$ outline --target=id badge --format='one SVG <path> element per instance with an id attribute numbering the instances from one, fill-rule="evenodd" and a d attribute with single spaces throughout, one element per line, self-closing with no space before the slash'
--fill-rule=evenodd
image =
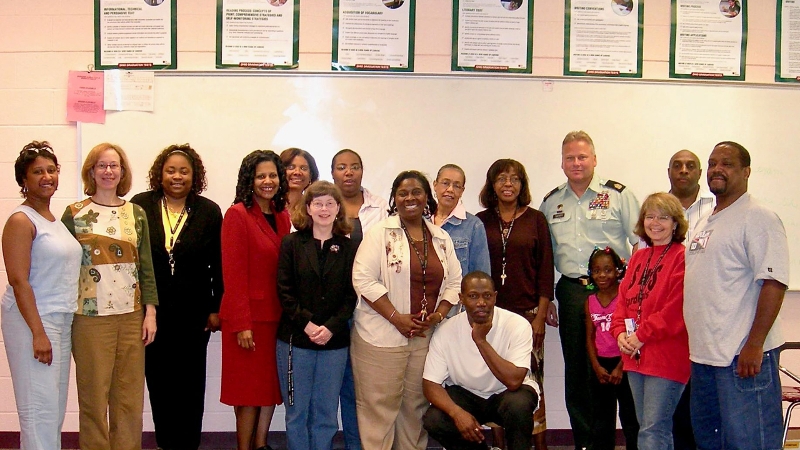
<path id="1" fill-rule="evenodd" d="M 636 322 L 635 319 L 631 318 L 626 318 L 625 321 L 626 335 L 629 336 L 635 332 L 637 328 Z"/>

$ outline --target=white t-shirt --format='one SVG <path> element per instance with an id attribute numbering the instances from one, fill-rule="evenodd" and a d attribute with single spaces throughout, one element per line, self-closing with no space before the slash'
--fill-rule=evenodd
<path id="1" fill-rule="evenodd" d="M 729 366 L 742 349 L 754 321 L 759 294 L 764 279 L 772 279 L 789 286 L 789 258 L 787 237 L 781 220 L 775 213 L 762 206 L 746 193 L 731 205 L 716 214 L 709 215 L 701 220 L 687 244 L 685 285 L 684 318 L 689 336 L 690 358 L 693 362 L 720 367 Z M 784 342 L 780 330 L 780 318 L 778 316 L 764 343 L 764 352 L 776 348 Z"/>
<path id="2" fill-rule="evenodd" d="M 471 327 L 469 323 L 467 313 L 463 312 L 453 317 L 441 325 L 432 336 L 423 374 L 424 379 L 439 384 L 458 385 L 483 398 L 505 391 L 507 387 L 495 377 L 484 360 L 471 337 Z M 532 331 L 530 323 L 521 316 L 495 306 L 492 327 L 487 336 L 487 341 L 499 356 L 518 367 L 527 368 L 528 372 L 523 384 L 530 386 L 539 394 L 539 389 L 530 372 L 530 366 L 532 346 Z"/>

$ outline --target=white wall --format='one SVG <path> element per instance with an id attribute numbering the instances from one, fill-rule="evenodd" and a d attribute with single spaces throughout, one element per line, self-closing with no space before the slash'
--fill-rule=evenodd
<path id="1" fill-rule="evenodd" d="M 67 203 L 79 196 L 76 125 L 65 121 L 67 70 L 85 70 L 93 61 L 93 0 L 26 0 L 0 2 L 0 153 L 0 217 L 5 218 L 20 199 L 12 174 L 13 161 L 24 144 L 32 140 L 49 140 L 56 150 L 62 165 L 61 185 L 52 205 L 52 211 L 61 212 Z M 213 70 L 215 59 L 215 0 L 180 0 L 178 11 L 178 70 Z M 417 7 L 415 68 L 417 72 L 448 73 L 450 68 L 451 2 L 447 0 L 421 0 Z M 563 2 L 551 0 L 535 2 L 533 75 L 559 78 L 563 65 Z M 332 2 L 328 0 L 301 0 L 300 71 L 328 71 L 330 67 Z M 770 83 L 774 76 L 775 1 L 750 8 L 746 82 Z M 670 18 L 669 0 L 653 0 L 646 3 L 644 43 L 644 79 L 668 79 L 669 28 Z M 563 401 L 563 364 L 557 332 L 549 328 L 546 343 L 546 393 L 548 397 L 548 421 L 550 429 L 567 429 L 569 425 Z M 208 387 L 204 430 L 209 431 L 227 431 L 235 429 L 232 409 L 218 403 L 220 350 L 219 337 L 214 336 L 209 347 Z M 10 377 L 4 350 L 0 348 L 0 431 L 19 430 Z M 785 334 L 788 339 L 800 340 L 798 293 L 789 293 L 783 312 Z M 77 401 L 73 383 L 64 431 L 77 431 Z M 272 429 L 283 429 L 282 415 L 276 415 Z M 549 187 L 535 186 L 535 195 L 543 194 Z M 145 429 L 153 430 L 148 416 Z M 800 358 L 794 358 L 800 371 Z"/>

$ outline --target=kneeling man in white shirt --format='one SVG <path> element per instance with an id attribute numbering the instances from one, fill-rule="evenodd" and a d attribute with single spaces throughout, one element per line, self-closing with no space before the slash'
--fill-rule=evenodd
<path id="1" fill-rule="evenodd" d="M 517 314 L 495 307 L 496 293 L 492 277 L 483 272 L 477 271 L 468 274 L 462 278 L 460 298 L 466 310 L 442 324 L 433 335 L 423 374 L 423 388 L 425 396 L 432 404 L 423 419 L 424 427 L 432 437 L 449 450 L 486 449 L 481 423 L 494 422 L 504 427 L 508 450 L 530 450 L 533 427 L 533 413 L 538 407 L 539 389 L 531 375 L 530 366 L 532 346 L 532 333 L 530 323 Z"/>

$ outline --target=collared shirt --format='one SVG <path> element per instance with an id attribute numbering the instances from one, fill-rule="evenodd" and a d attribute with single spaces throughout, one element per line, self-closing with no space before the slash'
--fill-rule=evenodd
<path id="1" fill-rule="evenodd" d="M 358 215 L 361 225 L 363 234 L 365 235 L 371 227 L 387 217 L 388 217 L 388 204 L 386 200 L 370 192 L 366 188 L 362 187 L 363 203 L 359 211 Z"/>
<path id="2" fill-rule="evenodd" d="M 485 228 L 482 222 L 474 215 L 467 213 L 463 203 L 459 201 L 456 207 L 440 226 L 444 230 L 451 236 L 462 270 L 462 276 L 474 271 L 479 270 L 491 275 L 491 269 L 489 252 Z"/>
<path id="3" fill-rule="evenodd" d="M 582 196 L 578 197 L 566 182 L 547 195 L 539 208 L 545 216 L 549 225 L 553 244 L 555 268 L 562 274 L 573 278 L 587 275 L 588 259 L 594 248 L 609 246 L 625 259 L 630 258 L 630 245 L 637 243 L 639 238 L 633 231 L 637 221 L 640 209 L 639 202 L 629 188 L 605 186 L 606 181 L 595 176 Z"/>
<path id="4" fill-rule="evenodd" d="M 694 231 L 701 219 L 711 214 L 715 208 L 716 202 L 715 196 L 709 192 L 701 188 L 695 201 L 687 208 L 685 208 L 685 216 L 688 222 L 689 226 L 687 234 L 687 240 L 694 235 Z"/>

